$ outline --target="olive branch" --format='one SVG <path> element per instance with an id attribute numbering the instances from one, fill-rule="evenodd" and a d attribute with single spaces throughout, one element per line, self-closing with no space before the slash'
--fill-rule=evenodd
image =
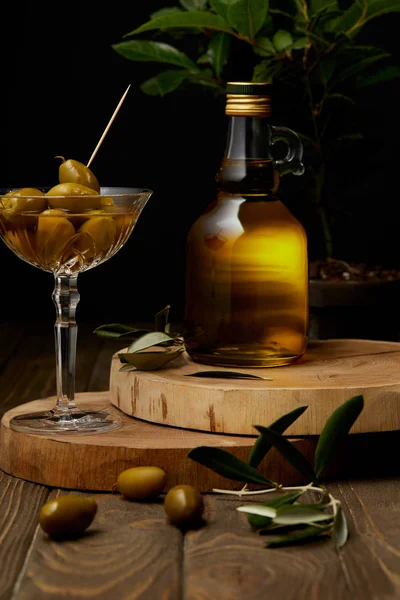
<path id="1" fill-rule="evenodd" d="M 251 528 L 263 535 L 273 536 L 267 543 L 267 548 L 309 542 L 322 537 L 332 537 L 337 549 L 341 548 L 348 540 L 348 529 L 346 517 L 339 500 L 334 497 L 321 482 L 321 477 L 341 444 L 362 411 L 364 403 L 362 394 L 351 398 L 338 407 L 327 420 L 319 437 L 312 465 L 306 458 L 283 434 L 306 410 L 308 406 L 301 406 L 283 416 L 268 427 L 254 426 L 259 435 L 251 450 L 247 464 L 227 451 L 217 448 L 202 446 L 193 449 L 188 453 L 188 457 L 198 463 L 229 479 L 244 483 L 244 487 L 238 491 L 214 489 L 216 493 L 229 494 L 245 497 L 253 495 L 275 493 L 275 497 L 260 504 L 255 503 L 239 506 L 237 510 L 246 514 Z M 298 472 L 311 482 L 303 486 L 283 486 L 265 477 L 257 468 L 273 446 Z M 319 496 L 315 502 L 305 502 L 303 497 L 309 492 L 313 492 Z M 251 491 L 247 489 L 248 484 L 264 485 L 263 489 Z"/>

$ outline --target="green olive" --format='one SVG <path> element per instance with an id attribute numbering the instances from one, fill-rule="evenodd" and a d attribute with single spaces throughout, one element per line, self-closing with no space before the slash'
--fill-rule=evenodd
<path id="1" fill-rule="evenodd" d="M 87 166 L 80 162 L 72 159 L 65 160 L 64 157 L 58 156 L 55 158 L 61 158 L 63 161 L 59 168 L 59 184 L 68 183 L 76 183 L 87 187 L 100 193 L 100 186 L 96 177 L 93 173 Z"/>
<path id="2" fill-rule="evenodd" d="M 196 525 L 200 523 L 204 510 L 204 506 L 203 499 L 199 491 L 190 485 L 179 485 L 170 489 L 167 494 L 164 501 L 164 509 L 171 523 L 175 525 Z"/>
<path id="3" fill-rule="evenodd" d="M 157 467 L 151 466 L 130 468 L 122 472 L 118 477 L 116 487 L 124 497 L 130 500 L 148 500 L 157 497 L 163 490 L 166 484 L 167 476 L 163 470 Z"/>
<path id="4" fill-rule="evenodd" d="M 65 247 L 75 234 L 75 229 L 71 222 L 67 219 L 68 213 L 62 211 L 57 209 L 48 209 L 40 214 L 38 218 L 38 222 L 36 234 L 36 244 L 37 252 L 41 254 L 46 263 L 52 260 L 58 260 Z"/>
<path id="5" fill-rule="evenodd" d="M 94 215 L 86 220 L 79 228 L 78 233 L 81 234 L 74 245 L 77 250 L 88 257 L 97 255 L 107 252 L 115 242 L 117 227 L 112 217 L 102 216 L 98 215 L 99 211 L 93 211 Z M 90 213 L 86 213 L 85 216 L 90 216 Z"/>
<path id="6" fill-rule="evenodd" d="M 21 213 L 30 212 L 42 212 L 47 206 L 47 202 L 42 191 L 35 188 L 22 188 L 15 191 L 9 192 L 4 196 L 8 199 L 3 201 L 5 209 L 4 214 L 5 218 L 9 220 L 15 227 L 27 225 L 27 226 L 31 226 L 35 224 L 35 219 L 27 215 L 21 215 Z"/>
<path id="7" fill-rule="evenodd" d="M 55 539 L 72 538 L 79 537 L 92 523 L 97 511 L 97 504 L 94 499 L 75 495 L 65 495 L 57 498 L 46 503 L 41 509 L 39 516 L 39 522 L 41 527 L 51 538 Z"/>
<path id="8" fill-rule="evenodd" d="M 46 194 L 49 204 L 51 208 L 68 210 L 72 213 L 79 213 L 88 210 L 96 209 L 100 208 L 101 199 L 97 191 L 83 185 L 76 183 L 60 183 L 49 190 Z"/>

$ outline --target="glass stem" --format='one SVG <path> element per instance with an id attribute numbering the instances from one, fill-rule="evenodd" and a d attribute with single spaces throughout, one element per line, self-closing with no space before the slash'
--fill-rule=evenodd
<path id="1" fill-rule="evenodd" d="M 80 297 L 77 287 L 77 276 L 55 275 L 55 285 L 52 298 L 56 308 L 55 338 L 56 366 L 57 403 L 56 412 L 67 414 L 71 409 L 75 409 L 74 395 L 75 391 L 76 348 L 77 338 L 77 326 L 75 318 L 76 310 Z"/>

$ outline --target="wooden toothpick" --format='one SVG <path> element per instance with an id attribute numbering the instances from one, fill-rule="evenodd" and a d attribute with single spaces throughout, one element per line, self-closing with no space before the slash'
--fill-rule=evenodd
<path id="1" fill-rule="evenodd" d="M 131 86 L 131 84 L 130 83 L 120 100 L 110 120 L 99 141 L 94 151 L 87 164 L 87 167 L 89 167 L 93 160 L 104 139 L 114 120 L 125 99 L 126 96 Z"/>

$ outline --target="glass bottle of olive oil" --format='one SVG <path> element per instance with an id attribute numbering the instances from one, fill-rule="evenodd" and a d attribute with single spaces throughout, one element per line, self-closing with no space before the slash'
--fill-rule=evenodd
<path id="1" fill-rule="evenodd" d="M 217 197 L 191 227 L 187 242 L 186 285 L 186 301 L 184 327 L 185 346 L 193 361 L 214 365 L 246 367 L 262 367 L 286 365 L 300 358 L 306 350 L 308 326 L 308 264 L 306 235 L 302 226 L 277 196 L 280 175 L 288 173 L 301 174 L 305 171 L 301 162 L 303 150 L 298 136 L 290 129 L 271 126 L 270 83 L 228 83 L 226 109 L 229 120 L 226 150 L 217 178 L 219 188 Z M 277 140 L 286 142 L 288 150 L 285 159 L 273 159 L 272 147 Z"/>

